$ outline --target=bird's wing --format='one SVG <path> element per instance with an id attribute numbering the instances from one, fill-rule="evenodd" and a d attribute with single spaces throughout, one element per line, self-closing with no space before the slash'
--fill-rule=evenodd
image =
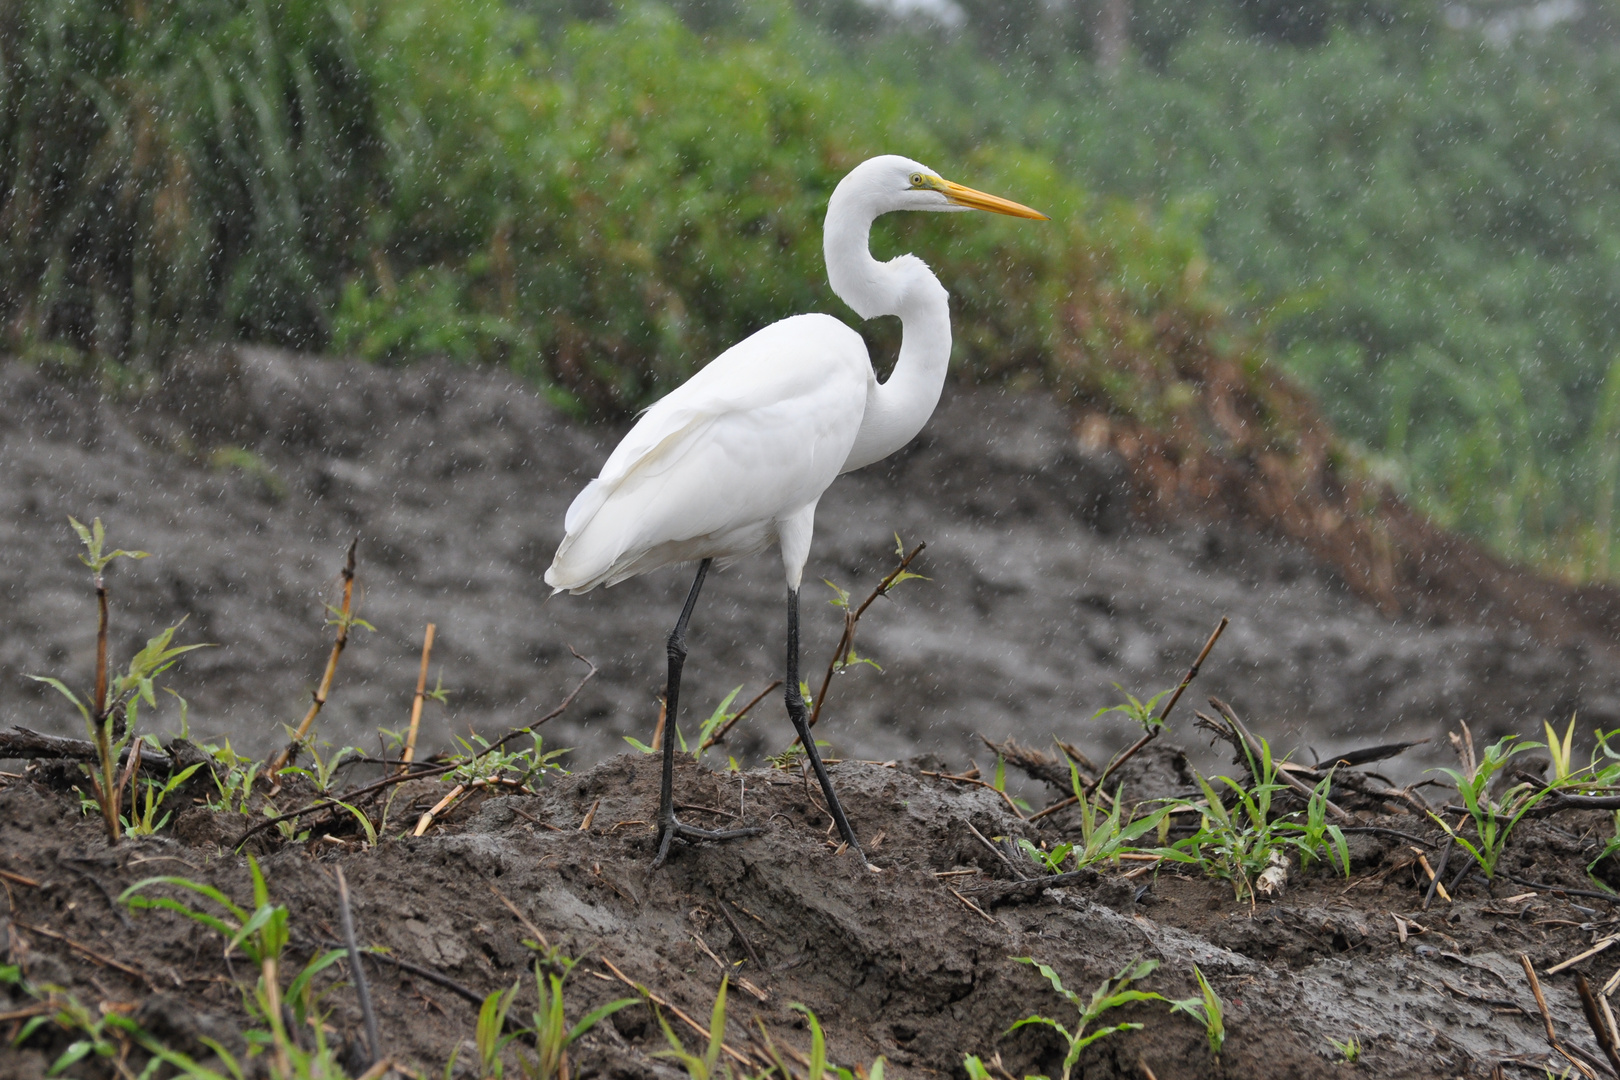
<path id="1" fill-rule="evenodd" d="M 642 556 L 673 544 L 678 556 L 653 562 L 677 561 L 682 542 L 731 534 L 764 523 L 817 498 L 836 475 L 859 427 L 870 369 L 863 342 L 853 330 L 828 316 L 800 316 L 774 324 L 733 347 L 646 411 L 566 514 L 564 540 L 546 580 L 558 588 L 581 589 L 613 577 L 614 568 L 651 569 Z"/>

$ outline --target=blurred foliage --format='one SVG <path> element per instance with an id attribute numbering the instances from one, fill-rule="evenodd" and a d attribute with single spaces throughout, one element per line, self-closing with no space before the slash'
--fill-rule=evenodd
<path id="1" fill-rule="evenodd" d="M 960 376 L 1049 386 L 1149 424 L 1186 424 L 1190 352 L 1223 356 L 1260 387 L 1271 355 L 1302 378 L 1379 473 L 1402 479 L 1425 509 L 1513 554 L 1579 575 L 1608 569 L 1620 456 L 1620 118 L 1620 54 L 1555 33 L 1492 48 L 1477 32 L 1449 29 L 1427 1 L 1136 0 L 1130 25 L 1135 59 L 1105 75 L 1086 60 L 1093 3 L 964 3 L 966 31 L 880 16 L 859 0 L 677 0 L 670 8 L 593 0 L 20 0 L 0 11 L 0 312 L 7 346 L 25 355 L 144 371 L 198 339 L 239 336 L 399 363 L 427 355 L 511 365 L 581 414 L 623 414 L 668 389 L 721 349 L 769 321 L 806 309 L 848 314 L 824 284 L 819 217 L 842 172 L 872 152 L 898 151 L 1053 214 L 1049 226 L 967 215 L 884 219 L 873 236 L 879 252 L 919 251 L 952 292 Z M 881 368 L 894 353 L 897 324 L 863 326 Z M 1283 440 L 1297 408 L 1260 404 L 1259 420 Z"/>
<path id="2" fill-rule="evenodd" d="M 1066 171 L 1101 191 L 1188 210 L 1228 283 L 1248 297 L 1244 313 L 1268 330 L 1283 364 L 1310 387 L 1341 430 L 1379 457 L 1438 521 L 1484 537 L 1506 553 L 1579 575 L 1611 573 L 1620 401 L 1620 48 L 1581 47 L 1567 34 L 1523 36 L 1506 48 L 1426 22 L 1410 33 L 1342 32 L 1320 49 L 1278 49 L 1223 32 L 1194 35 L 1175 50 L 1162 71 L 1134 65 L 1108 79 L 1082 62 L 1054 69 L 1037 83 L 984 68 L 955 68 L 938 111 L 948 114 L 991 95 L 1020 97 L 980 134 L 1042 148 Z M 910 65 L 918 83 L 943 85 L 929 60 Z"/>

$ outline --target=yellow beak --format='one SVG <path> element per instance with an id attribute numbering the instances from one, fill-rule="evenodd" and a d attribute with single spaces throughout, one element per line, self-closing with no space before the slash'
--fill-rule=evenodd
<path id="1" fill-rule="evenodd" d="M 941 189 L 952 204 L 1021 218 L 1037 220 L 1050 220 L 1046 215 L 1019 203 L 986 193 L 946 180 L 941 180 Z"/>

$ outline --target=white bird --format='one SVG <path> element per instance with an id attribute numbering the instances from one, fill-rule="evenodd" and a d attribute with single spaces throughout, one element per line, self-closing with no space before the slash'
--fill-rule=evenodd
<path id="1" fill-rule="evenodd" d="M 896 314 L 904 331 L 898 359 L 888 380 L 879 383 L 860 334 L 831 315 L 804 314 L 773 323 L 726 351 L 646 411 L 565 514 L 565 535 L 544 578 L 556 591 L 584 592 L 671 564 L 699 560 L 698 572 L 670 638 L 656 867 L 663 862 L 675 837 L 716 840 L 755 834 L 757 829 L 710 831 L 685 825 L 674 814 L 672 779 L 679 682 L 686 653 L 685 632 L 710 563 L 742 557 L 779 545 L 788 591 L 786 706 L 845 842 L 865 860 L 811 739 L 799 678 L 799 591 L 818 500 L 838 475 L 880 460 L 907 444 L 921 430 L 939 401 L 952 345 L 947 292 L 925 263 L 909 253 L 883 263 L 869 253 L 871 222 L 886 212 L 983 210 L 1042 221 L 1047 217 L 1025 206 L 955 184 L 915 161 L 887 154 L 861 163 L 842 180 L 831 196 L 824 226 L 824 255 L 831 289 L 864 319 Z"/>

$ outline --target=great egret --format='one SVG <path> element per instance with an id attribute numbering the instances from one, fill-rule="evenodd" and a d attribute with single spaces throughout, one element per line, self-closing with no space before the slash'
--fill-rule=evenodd
<path id="1" fill-rule="evenodd" d="M 772 324 L 732 347 L 647 410 L 566 512 L 565 535 L 544 578 L 555 590 L 582 593 L 670 564 L 699 560 L 697 574 L 667 644 L 668 666 L 656 867 L 665 860 L 674 837 L 715 840 L 755 834 L 759 829 L 703 830 L 683 823 L 675 816 L 672 786 L 679 685 L 686 652 L 685 632 L 706 575 L 714 559 L 731 560 L 779 544 L 788 590 L 786 706 L 845 843 L 865 860 L 810 734 L 799 678 L 799 591 L 818 500 L 838 475 L 882 459 L 911 441 L 934 411 L 946 376 L 951 340 L 947 291 L 923 262 L 909 253 L 883 263 L 869 253 L 871 222 L 886 212 L 983 210 L 1042 221 L 1047 217 L 1028 207 L 949 182 L 918 162 L 888 154 L 861 163 L 840 182 L 831 196 L 824 226 L 824 256 L 832 290 L 864 319 L 897 314 L 904 334 L 896 365 L 887 382 L 878 382 L 861 335 L 829 314 L 797 315 Z"/>

